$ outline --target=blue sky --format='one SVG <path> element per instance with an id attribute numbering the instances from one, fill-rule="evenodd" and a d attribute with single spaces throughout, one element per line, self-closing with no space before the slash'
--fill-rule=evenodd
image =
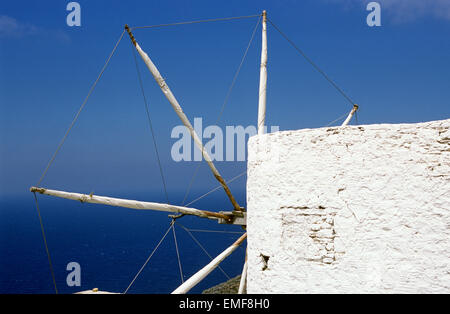
<path id="1" fill-rule="evenodd" d="M 66 26 L 66 1 L 3 1 L 0 5 L 0 196 L 28 197 L 27 189 L 36 183 L 126 24 L 134 26 L 256 14 L 266 8 L 270 19 L 334 80 L 360 107 L 357 120 L 361 124 L 417 122 L 450 118 L 450 6 L 447 1 L 381 0 L 381 27 L 367 27 L 367 1 L 345 0 L 261 1 L 81 1 L 81 27 Z M 107 69 L 43 182 L 42 186 L 89 193 L 116 195 L 123 193 L 140 192 L 163 196 L 161 181 L 139 87 L 129 38 L 124 37 Z M 215 124 L 221 106 L 257 20 L 253 18 L 236 21 L 189 25 L 134 31 L 137 40 L 155 62 L 190 119 L 202 116 L 204 125 Z M 269 25 L 268 30 L 268 70 L 267 124 L 279 126 L 281 130 L 321 127 L 350 110 L 351 106 Z M 171 160 L 170 149 L 175 140 L 170 138 L 170 131 L 180 122 L 141 61 L 138 59 L 171 201 L 180 203 L 198 162 L 177 163 Z M 232 94 L 218 125 L 254 125 L 256 120 L 261 36 L 258 30 Z M 206 164 L 202 164 L 189 200 L 217 186 Z M 218 162 L 217 166 L 225 178 L 229 179 L 245 170 L 245 162 Z M 236 181 L 230 188 L 238 194 L 245 190 L 245 179 Z"/>

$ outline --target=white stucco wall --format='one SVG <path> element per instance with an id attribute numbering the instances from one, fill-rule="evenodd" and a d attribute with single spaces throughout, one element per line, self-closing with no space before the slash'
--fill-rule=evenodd
<path id="1" fill-rule="evenodd" d="M 450 293 L 450 119 L 417 124 L 387 124 L 311 129 L 280 132 L 252 137 L 248 144 L 247 220 L 248 242 L 248 293 Z"/>

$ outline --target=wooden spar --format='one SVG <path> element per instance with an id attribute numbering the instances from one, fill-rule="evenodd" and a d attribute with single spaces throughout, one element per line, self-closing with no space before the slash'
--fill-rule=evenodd
<path id="1" fill-rule="evenodd" d="M 205 218 L 214 219 L 224 218 L 225 219 L 230 220 L 229 216 L 219 213 L 195 209 L 186 207 L 167 204 L 150 202 L 145 202 L 133 200 L 123 199 L 101 196 L 67 192 L 35 187 L 31 187 L 30 192 L 38 192 L 38 193 L 67 199 L 76 200 L 83 202 L 90 203 L 100 204 L 142 210 L 151 210 L 178 213 L 188 215 L 192 215 Z"/>
<path id="2" fill-rule="evenodd" d="M 352 109 L 346 119 L 341 126 L 345 126 L 348 125 L 348 124 L 356 111 L 358 110 L 358 105 L 354 104 L 353 108 Z"/>
<path id="3" fill-rule="evenodd" d="M 235 210 L 239 211 L 243 210 L 236 201 L 225 181 L 220 174 L 214 165 L 208 153 L 204 148 L 202 143 L 178 102 L 158 70 L 147 54 L 142 49 L 136 41 L 128 25 L 124 25 L 127 31 L 133 44 L 149 70 L 164 94 L 172 106 L 176 113 L 190 133 L 190 134 L 198 148 L 202 153 L 203 157 L 208 164 L 216 179 L 220 182 L 231 202 Z"/>
<path id="4" fill-rule="evenodd" d="M 266 99 L 267 77 L 267 38 L 266 25 L 267 15 L 265 9 L 262 14 L 262 47 L 261 54 L 260 77 L 259 93 L 258 112 L 258 134 L 264 134 L 265 119 L 266 111 Z"/>
<path id="5" fill-rule="evenodd" d="M 202 280 L 210 273 L 227 257 L 235 250 L 239 247 L 240 244 L 244 241 L 247 236 L 247 232 L 240 237 L 240 238 L 224 251 L 210 262 L 210 263 L 200 270 L 171 293 L 174 294 L 185 294 Z"/>
<path id="6" fill-rule="evenodd" d="M 238 294 L 243 294 L 246 286 L 247 273 L 248 265 L 247 256 L 246 256 L 244 265 L 243 270 L 241 276 L 240 283 L 238 291 Z"/>

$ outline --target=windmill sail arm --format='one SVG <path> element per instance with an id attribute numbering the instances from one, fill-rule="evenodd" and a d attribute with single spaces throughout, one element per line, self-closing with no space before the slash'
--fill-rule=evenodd
<path id="1" fill-rule="evenodd" d="M 352 109 L 346 119 L 341 126 L 347 126 L 353 116 L 358 109 L 359 108 L 358 105 L 354 104 L 354 105 Z"/>
<path id="2" fill-rule="evenodd" d="M 84 194 L 54 190 L 38 187 L 31 187 L 30 192 L 37 192 L 41 194 L 89 203 L 109 205 L 110 206 L 122 207 L 140 210 L 151 210 L 192 215 L 205 218 L 214 219 L 218 219 L 223 218 L 229 221 L 230 217 L 224 214 L 201 210 L 193 208 L 153 202 L 146 202 L 134 200 L 115 198 L 111 197 L 99 196 L 91 194 Z"/>
<path id="3" fill-rule="evenodd" d="M 238 248 L 247 237 L 247 233 L 245 233 L 236 241 L 229 247 L 219 255 L 215 258 L 207 265 L 196 273 L 176 289 L 171 294 L 184 294 L 188 292 L 203 279 L 216 268 L 217 268 L 222 261 Z"/>
<path id="4" fill-rule="evenodd" d="M 264 134 L 265 119 L 266 111 L 266 100 L 267 78 L 267 62 L 268 58 L 267 51 L 267 25 L 266 27 L 267 16 L 266 11 L 263 11 L 262 34 L 261 64 L 260 69 L 260 81 L 259 90 L 258 113 L 258 119 L 257 124 L 258 134 Z"/>
<path id="5" fill-rule="evenodd" d="M 248 266 L 248 262 L 247 257 L 246 255 L 245 262 L 243 268 L 243 270 L 241 276 L 240 282 L 238 290 L 238 294 L 243 294 L 246 287 L 247 274 Z"/>
<path id="6" fill-rule="evenodd" d="M 242 208 L 241 208 L 232 194 L 229 188 L 213 163 L 211 158 L 208 153 L 204 148 L 202 142 L 198 136 L 189 120 L 183 111 L 177 100 L 157 68 L 148 55 L 139 45 L 127 25 L 125 27 L 133 44 L 149 70 L 165 96 L 168 100 L 185 127 L 187 128 L 195 144 L 202 153 L 203 157 L 213 173 L 216 179 L 220 182 L 232 204 L 235 210 L 242 211 Z"/>

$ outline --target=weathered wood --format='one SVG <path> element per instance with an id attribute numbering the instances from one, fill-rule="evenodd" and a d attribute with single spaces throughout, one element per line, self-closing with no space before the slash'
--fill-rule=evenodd
<path id="1" fill-rule="evenodd" d="M 188 130 L 196 145 L 202 153 L 203 157 L 209 166 L 215 177 L 221 184 L 230 200 L 235 210 L 241 211 L 242 209 L 235 199 L 226 183 L 214 165 L 211 158 L 208 153 L 204 148 L 202 142 L 195 131 L 169 87 L 152 61 L 146 52 L 144 52 L 137 42 L 128 26 L 125 27 L 136 49 L 159 86 L 162 91 L 172 106 L 178 116 L 184 125 Z"/>
<path id="2" fill-rule="evenodd" d="M 346 119 L 341 126 L 345 126 L 348 125 L 348 124 L 356 111 L 358 110 L 358 105 L 354 104 L 353 108 L 352 109 Z"/>
<path id="3" fill-rule="evenodd" d="M 120 207 L 142 210 L 151 210 L 178 213 L 212 219 L 230 219 L 230 217 L 223 214 L 186 207 L 160 203 L 123 199 L 101 196 L 90 194 L 82 194 L 48 189 L 37 187 L 31 187 L 30 191 L 42 194 L 89 203 L 101 204 Z"/>
<path id="4" fill-rule="evenodd" d="M 243 270 L 241 276 L 238 292 L 238 294 L 243 294 L 245 290 L 246 286 L 247 276 L 248 263 L 247 256 L 246 256 L 244 265 Z"/>
<path id="5" fill-rule="evenodd" d="M 245 233 L 236 241 L 229 247 L 219 255 L 210 262 L 210 263 L 200 270 L 171 293 L 174 294 L 184 294 L 189 291 L 202 280 L 210 273 L 216 268 L 217 268 L 222 261 L 238 248 L 240 244 L 244 241 L 247 236 L 247 233 Z"/>
<path id="6" fill-rule="evenodd" d="M 266 100 L 267 78 L 267 62 L 268 58 L 267 53 L 267 39 L 266 22 L 267 18 L 266 11 L 263 11 L 262 16 L 263 19 L 262 24 L 262 45 L 261 56 L 260 75 L 259 92 L 258 113 L 258 117 L 257 126 L 258 134 L 264 134 L 265 119 L 266 111 Z"/>

